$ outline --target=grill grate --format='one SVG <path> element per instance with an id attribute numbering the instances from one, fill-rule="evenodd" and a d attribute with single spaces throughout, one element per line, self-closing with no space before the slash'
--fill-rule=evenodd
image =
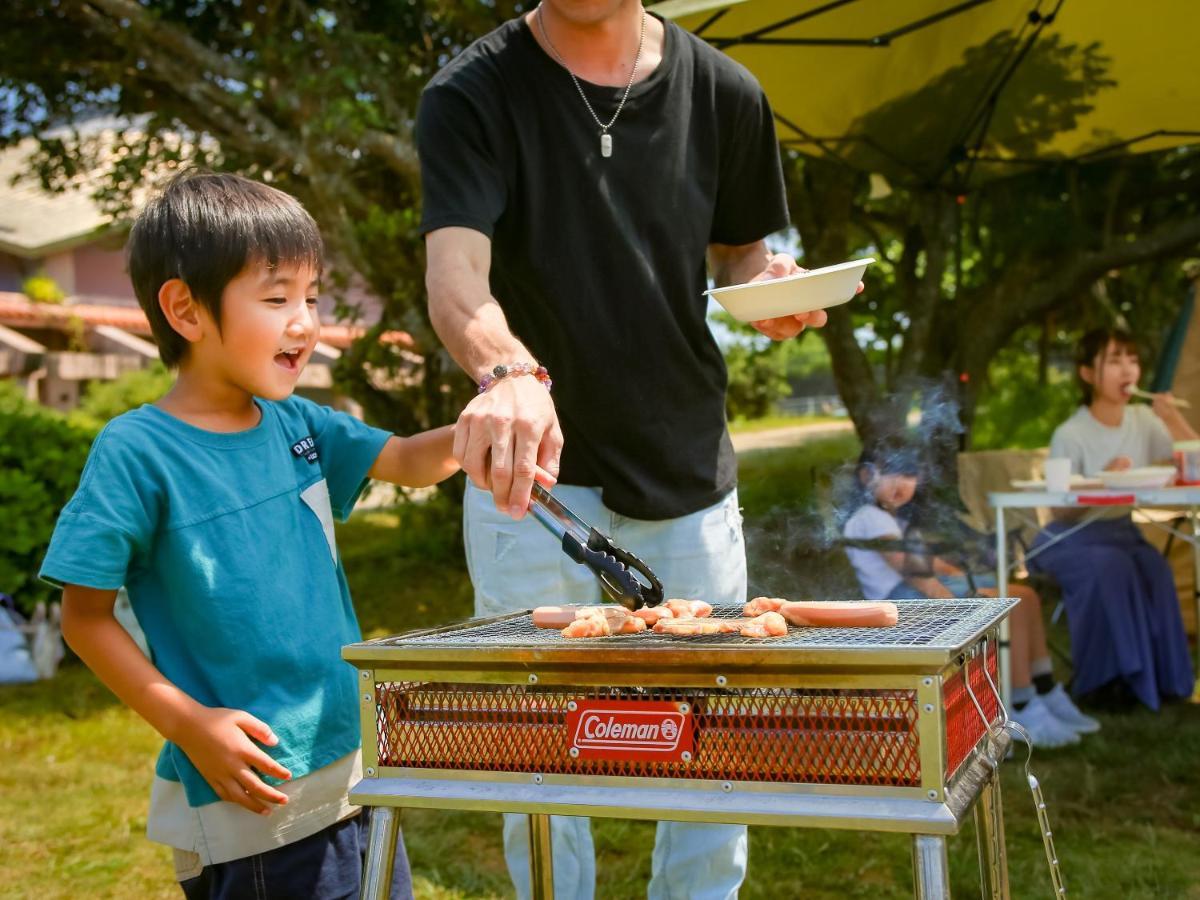
<path id="1" fill-rule="evenodd" d="M 746 638 L 736 634 L 677 637 L 646 632 L 638 634 L 574 640 L 563 638 L 558 630 L 534 628 L 529 612 L 504 618 L 437 630 L 404 634 L 374 642 L 376 647 L 451 648 L 495 648 L 530 649 L 558 647 L 634 650 L 690 645 L 807 648 L 830 650 L 913 648 L 953 651 L 963 647 L 1002 616 L 1016 601 L 978 597 L 974 599 L 896 601 L 900 616 L 896 626 L 885 628 L 790 628 L 788 636 L 766 640 Z M 715 607 L 712 616 L 730 618 L 742 616 L 742 607 Z"/>

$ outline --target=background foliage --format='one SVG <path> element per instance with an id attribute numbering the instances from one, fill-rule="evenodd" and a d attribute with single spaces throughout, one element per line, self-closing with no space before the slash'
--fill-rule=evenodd
<path id="1" fill-rule="evenodd" d="M 400 392 L 380 392 L 367 381 L 363 363 L 399 364 L 371 333 L 342 357 L 337 377 L 378 423 L 404 432 L 451 420 L 470 388 L 433 336 L 424 306 L 422 245 L 416 230 L 420 190 L 411 128 L 421 88 L 460 48 L 525 7 L 507 0 L 447 4 L 424 0 L 264 0 L 255 4 L 232 0 L 11 0 L 0 8 L 0 141 L 39 137 L 32 174 L 50 188 L 63 188 L 85 170 L 106 173 L 98 195 L 111 210 L 124 211 L 139 189 L 187 161 L 235 170 L 270 181 L 300 196 L 323 225 L 339 285 L 359 283 L 384 301 L 382 328 L 402 328 L 414 335 L 425 375 Z M 1176 263 L 1200 241 L 1200 196 L 1195 152 L 1184 149 L 1151 156 L 1110 157 L 1090 164 L 1054 163 L 1003 180 L 957 182 L 955 172 L 932 171 L 873 192 L 863 161 L 788 157 L 790 204 L 807 265 L 821 265 L 868 253 L 877 256 L 864 297 L 836 310 L 823 333 L 838 387 L 862 437 L 894 430 L 928 386 L 963 377 L 955 399 L 969 434 L 987 386 L 997 386 L 991 362 L 1028 328 L 1072 336 L 1099 318 L 1163 319 L 1180 304 L 1181 281 Z M 990 132 L 1018 156 L 1073 122 L 1098 94 L 1112 87 L 1104 48 L 1067 46 L 1049 39 L 1035 45 L 990 123 Z M 936 113 L 956 83 L 954 72 L 871 113 L 869 123 L 921 147 L 947 139 Z M 732 352 L 737 407 L 757 408 L 780 394 L 779 363 L 772 349 Z M 962 66 L 988 65 L 1003 47 L 986 46 L 965 55 Z"/>
<path id="2" fill-rule="evenodd" d="M 38 601 L 48 599 L 58 591 L 37 580 L 36 576 L 60 510 L 74 492 L 94 433 L 69 422 L 65 417 L 27 400 L 14 384 L 0 379 L 0 506 L 4 520 L 0 533 L 0 591 L 14 596 L 22 612 L 29 613 Z"/>
<path id="3" fill-rule="evenodd" d="M 125 373 L 113 381 L 90 383 L 78 406 L 70 415 L 70 419 L 79 426 L 93 433 L 97 432 L 111 419 L 127 411 L 145 404 L 153 403 L 166 393 L 173 382 L 173 375 L 159 362 L 150 367 Z"/>

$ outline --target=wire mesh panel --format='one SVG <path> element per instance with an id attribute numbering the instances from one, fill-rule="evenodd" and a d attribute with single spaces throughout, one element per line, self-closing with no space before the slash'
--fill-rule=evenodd
<path id="1" fill-rule="evenodd" d="M 424 682 L 389 682 L 378 685 L 376 713 L 377 748 L 380 766 L 579 775 L 656 777 L 820 784 L 918 786 L 921 778 L 915 691 L 896 690 L 749 688 L 745 689 L 583 688 L 548 688 Z M 694 748 L 686 761 L 579 758 L 571 755 L 567 724 L 570 707 L 595 701 L 661 705 L 663 701 L 686 704 L 693 719 Z"/>
<path id="2" fill-rule="evenodd" d="M 992 687 L 997 681 L 997 668 L 996 653 L 989 654 L 987 665 L 991 676 L 991 685 L 985 676 L 982 659 L 978 657 L 969 661 L 968 665 L 947 679 L 943 686 L 943 699 L 946 715 L 947 771 L 948 777 L 955 772 L 982 738 L 986 730 L 980 709 L 987 718 L 988 723 L 995 723 L 1000 713 L 998 699 Z M 969 672 L 971 691 L 974 695 L 974 702 L 966 689 L 965 672 Z"/>

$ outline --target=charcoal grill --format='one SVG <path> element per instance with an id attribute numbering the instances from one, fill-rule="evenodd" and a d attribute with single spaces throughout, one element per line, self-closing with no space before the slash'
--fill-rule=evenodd
<path id="1" fill-rule="evenodd" d="M 1016 602 L 1008 599 L 901 600 L 897 626 L 881 629 L 791 629 L 787 637 L 759 641 L 730 634 L 683 638 L 647 633 L 572 641 L 533 625 L 527 611 L 349 645 L 342 654 L 360 670 L 364 778 L 351 793 L 352 803 L 375 807 L 362 895 L 386 900 L 400 807 L 529 813 L 533 896 L 551 899 L 550 814 L 902 832 L 912 834 L 915 894 L 920 898 L 949 897 L 945 844 L 974 806 L 984 897 L 1009 897 L 1000 792 L 993 761 L 1007 750 L 1008 736 L 985 725 L 999 721 L 995 631 Z M 738 617 L 741 608 L 716 608 L 713 616 Z"/>

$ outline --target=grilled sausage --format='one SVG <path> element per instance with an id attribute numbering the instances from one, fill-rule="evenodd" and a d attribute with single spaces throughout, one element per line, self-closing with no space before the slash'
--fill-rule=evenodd
<path id="1" fill-rule="evenodd" d="M 580 607 L 570 606 L 542 606 L 535 608 L 532 612 L 532 621 L 535 627 L 561 629 L 575 621 L 577 612 Z"/>
<path id="2" fill-rule="evenodd" d="M 895 603 L 887 602 L 842 601 L 787 601 L 777 611 L 791 624 L 803 627 L 893 627 L 898 621 L 898 609 Z"/>
<path id="3" fill-rule="evenodd" d="M 604 616 L 613 624 L 618 624 L 630 614 L 624 608 L 614 605 L 590 606 L 567 606 L 544 606 L 535 608 L 532 613 L 532 621 L 535 626 L 541 628 L 553 628 L 560 629 L 568 625 L 582 615 L 588 615 L 596 612 Z"/>

